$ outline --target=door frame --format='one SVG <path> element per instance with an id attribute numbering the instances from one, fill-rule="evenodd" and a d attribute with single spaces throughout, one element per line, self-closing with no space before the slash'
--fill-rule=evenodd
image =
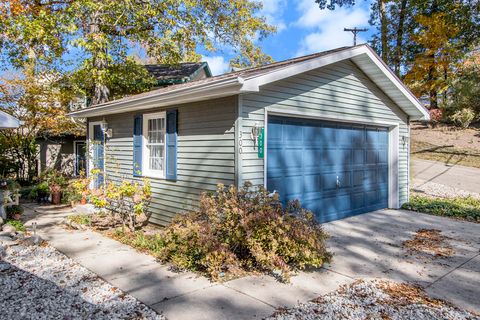
<path id="1" fill-rule="evenodd" d="M 351 117 L 343 117 L 339 120 L 336 116 L 320 115 L 318 113 L 306 112 L 298 112 L 286 110 L 276 107 L 266 107 L 264 110 L 264 145 L 265 149 L 263 162 L 264 166 L 264 187 L 267 188 L 267 175 L 268 141 L 268 119 L 269 115 L 275 116 L 279 116 L 329 121 L 339 123 L 348 123 L 366 125 L 372 125 L 387 128 L 388 130 L 388 208 L 398 209 L 400 207 L 399 200 L 399 181 L 398 177 L 399 167 L 398 161 L 399 155 L 399 149 L 400 145 L 399 140 L 399 127 L 400 123 L 387 121 L 379 121 L 375 119 L 369 120 L 361 120 Z"/>
<path id="2" fill-rule="evenodd" d="M 87 155 L 88 159 L 87 164 L 87 176 L 90 177 L 90 172 L 93 167 L 93 151 L 91 147 L 92 145 L 92 140 L 94 133 L 94 126 L 97 125 L 101 125 L 102 121 L 93 121 L 88 123 L 88 128 L 87 149 Z M 104 157 L 103 166 L 104 166 L 103 170 L 105 173 L 106 165 L 105 154 L 106 142 L 104 137 Z M 92 190 L 94 187 L 94 183 L 93 178 L 90 182 L 90 186 L 89 186 Z"/>
<path id="3" fill-rule="evenodd" d="M 74 155 L 74 170 L 75 176 L 79 176 L 77 174 L 77 164 L 78 166 L 77 159 L 77 145 L 80 144 L 84 144 L 86 149 L 85 150 L 85 155 L 86 157 L 88 153 L 87 144 L 88 144 L 86 140 L 75 140 L 73 141 Z M 86 164 L 88 167 L 88 160 Z"/>

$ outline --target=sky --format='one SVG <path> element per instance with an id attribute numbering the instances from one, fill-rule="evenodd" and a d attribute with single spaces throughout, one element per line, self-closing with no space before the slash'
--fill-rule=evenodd
<path id="1" fill-rule="evenodd" d="M 352 7 L 337 8 L 332 11 L 327 9 L 320 10 L 314 0 L 262 0 L 264 8 L 260 14 L 264 15 L 269 23 L 277 27 L 277 32 L 257 44 L 276 61 L 279 61 L 308 54 L 340 47 L 353 45 L 353 33 L 343 31 L 344 27 L 351 28 L 355 27 L 368 28 L 368 32 L 360 33 L 357 38 L 357 44 L 366 42 L 374 30 L 368 23 L 369 17 L 369 11 L 371 0 L 360 0 Z M 230 70 L 228 62 L 230 58 L 229 52 L 215 52 L 215 53 L 203 56 L 203 60 L 208 62 L 213 75 L 221 74 Z"/>

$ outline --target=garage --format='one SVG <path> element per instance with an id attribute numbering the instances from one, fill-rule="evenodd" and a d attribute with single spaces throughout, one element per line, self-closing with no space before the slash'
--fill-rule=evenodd
<path id="1" fill-rule="evenodd" d="M 296 199 L 300 200 L 303 206 L 315 213 L 317 219 L 322 223 L 388 207 L 388 129 L 384 127 L 278 116 L 269 116 L 267 131 L 267 188 L 278 192 L 283 203 Z"/>

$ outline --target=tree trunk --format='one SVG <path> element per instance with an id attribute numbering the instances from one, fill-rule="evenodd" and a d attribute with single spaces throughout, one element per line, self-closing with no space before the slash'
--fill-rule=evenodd
<path id="1" fill-rule="evenodd" d="M 105 85 L 104 80 L 104 72 L 108 66 L 107 57 L 107 49 L 104 41 L 100 35 L 100 15 L 97 11 L 91 14 L 91 19 L 89 27 L 89 34 L 91 38 L 91 41 L 96 41 L 95 45 L 97 48 L 97 50 L 92 52 L 93 65 L 96 75 L 93 80 L 94 80 L 94 91 L 93 104 L 99 104 L 103 103 L 108 102 L 109 98 L 109 88 Z M 99 74 L 101 75 L 99 78 Z"/>
<path id="2" fill-rule="evenodd" d="M 406 12 L 406 8 L 408 3 L 408 0 L 401 0 L 398 25 L 396 41 L 396 46 L 394 64 L 394 71 L 397 76 L 400 77 L 401 60 L 402 54 L 402 50 L 404 30 Z"/>
<path id="3" fill-rule="evenodd" d="M 381 31 L 381 55 L 384 62 L 388 63 L 388 30 L 388 23 L 386 13 L 386 1 L 388 0 L 378 0 L 379 13 L 381 26 L 380 25 Z"/>

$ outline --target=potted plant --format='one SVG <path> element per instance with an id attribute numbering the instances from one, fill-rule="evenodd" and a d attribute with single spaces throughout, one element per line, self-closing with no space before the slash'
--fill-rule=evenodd
<path id="1" fill-rule="evenodd" d="M 55 205 L 57 205 L 61 203 L 62 195 L 62 193 L 67 184 L 67 181 L 65 177 L 59 172 L 55 170 L 54 170 L 49 173 L 48 173 L 46 177 L 47 177 L 46 181 L 47 181 L 51 196 L 51 203 Z"/>
<path id="2" fill-rule="evenodd" d="M 49 186 L 47 182 L 42 182 L 33 187 L 29 195 L 29 198 L 38 202 L 36 203 L 44 203 L 48 202 L 48 198 L 50 194 L 49 189 L 50 191 Z"/>
<path id="3" fill-rule="evenodd" d="M 20 220 L 22 213 L 23 215 L 24 210 L 22 206 L 18 205 L 10 205 L 12 206 L 8 206 L 6 210 L 7 212 L 7 218 L 16 220 Z"/>
<path id="4" fill-rule="evenodd" d="M 90 178 L 85 176 L 85 174 L 81 172 L 80 177 L 76 179 L 70 181 L 66 191 L 67 195 L 67 199 L 73 206 L 78 203 L 84 206 L 87 202 L 87 198 L 89 194 L 89 189 L 88 189 L 90 182 Z"/>

